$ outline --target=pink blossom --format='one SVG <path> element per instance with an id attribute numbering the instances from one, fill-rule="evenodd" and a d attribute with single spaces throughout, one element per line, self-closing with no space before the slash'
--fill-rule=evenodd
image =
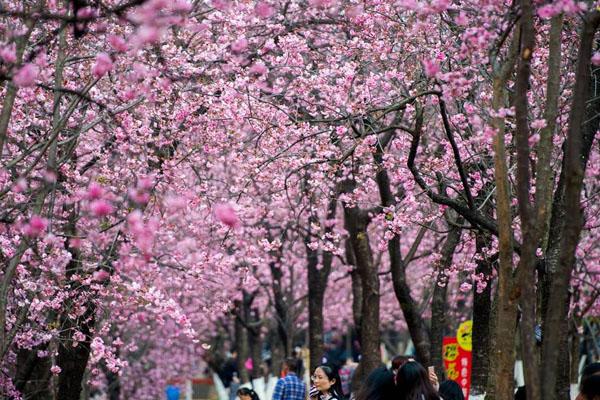
<path id="1" fill-rule="evenodd" d="M 548 4 L 550 5 L 545 5 L 539 8 L 537 11 L 538 16 L 543 19 L 549 19 L 560 13 L 561 9 L 555 6 L 556 5 Z"/>
<path id="2" fill-rule="evenodd" d="M 137 187 L 144 190 L 151 190 L 154 184 L 153 179 L 150 177 L 145 177 L 138 179 Z"/>
<path id="3" fill-rule="evenodd" d="M 460 291 L 465 293 L 471 291 L 472 287 L 472 285 L 471 284 L 467 282 L 463 282 L 460 286 Z"/>
<path id="4" fill-rule="evenodd" d="M 94 272 L 92 276 L 92 280 L 98 282 L 103 282 L 110 278 L 110 273 L 107 271 L 103 269 L 102 269 Z"/>
<path id="5" fill-rule="evenodd" d="M 27 190 L 28 186 L 27 180 L 23 178 L 19 178 L 15 183 L 12 188 L 13 192 L 17 193 L 21 193 Z"/>
<path id="6" fill-rule="evenodd" d="M 85 340 L 86 338 L 85 334 L 84 334 L 80 331 L 77 330 L 73 335 L 73 340 L 78 341 L 76 342 L 81 342 Z"/>
<path id="7" fill-rule="evenodd" d="M 331 0 L 309 0 L 309 5 L 313 7 L 326 7 L 330 5 Z"/>
<path id="8" fill-rule="evenodd" d="M 38 215 L 33 215 L 30 219 L 28 223 L 23 227 L 23 232 L 26 236 L 33 237 L 38 237 L 42 235 L 47 228 L 48 224 L 48 220 Z"/>
<path id="9" fill-rule="evenodd" d="M 50 370 L 53 375 L 57 375 L 60 374 L 61 370 L 60 366 L 54 365 L 50 368 Z"/>
<path id="10" fill-rule="evenodd" d="M 96 10 L 90 7 L 86 7 L 79 9 L 77 13 L 77 18 L 80 19 L 88 19 L 93 18 L 96 14 Z"/>
<path id="11" fill-rule="evenodd" d="M 114 211 L 113 206 L 108 202 L 102 199 L 91 201 L 90 206 L 90 210 L 92 214 L 96 217 L 102 217 L 106 216 L 110 214 Z"/>
<path id="12" fill-rule="evenodd" d="M 533 121 L 532 120 L 531 127 L 534 129 L 541 129 L 547 126 L 546 121 L 547 120 L 541 119 L 537 119 Z"/>
<path id="13" fill-rule="evenodd" d="M 274 8 L 266 2 L 264 1 L 259 1 L 256 5 L 254 9 L 254 14 L 261 18 L 267 18 L 271 17 L 274 13 Z"/>
<path id="14" fill-rule="evenodd" d="M 434 12 L 436 12 L 440 13 L 445 11 L 449 8 L 451 4 L 451 0 L 434 0 L 431 2 L 431 6 Z"/>
<path id="15" fill-rule="evenodd" d="M 364 13 L 364 9 L 361 5 L 357 5 L 355 6 L 351 6 L 346 9 L 345 14 L 347 17 L 351 18 L 355 18 L 363 14 Z"/>
<path id="16" fill-rule="evenodd" d="M 455 18 L 455 23 L 461 26 L 464 26 L 468 25 L 469 21 L 467 16 L 466 16 L 465 12 L 461 11 Z"/>
<path id="17" fill-rule="evenodd" d="M 217 220 L 226 225 L 233 228 L 238 226 L 240 222 L 238 217 L 234 209 L 231 204 L 227 203 L 222 203 L 214 206 L 213 211 L 215 216 Z"/>
<path id="18" fill-rule="evenodd" d="M 600 66 L 600 52 L 595 52 L 592 57 L 591 60 L 592 64 L 596 66 Z"/>
<path id="19" fill-rule="evenodd" d="M 425 60 L 422 62 L 423 66 L 425 75 L 430 78 L 434 78 L 440 71 L 440 66 L 435 61 L 431 60 Z"/>
<path id="20" fill-rule="evenodd" d="M 16 55 L 16 46 L 13 42 L 13 44 L 4 46 L 0 48 L 0 58 L 4 63 L 11 64 L 15 62 L 17 58 Z"/>
<path id="21" fill-rule="evenodd" d="M 146 191 L 138 189 L 133 188 L 128 191 L 128 194 L 131 200 L 136 203 L 142 205 L 146 204 L 150 199 L 150 194 Z"/>
<path id="22" fill-rule="evenodd" d="M 125 52 L 128 50 L 128 46 L 126 42 L 121 36 L 113 35 L 109 35 L 108 38 L 108 42 L 113 49 L 118 52 Z"/>
<path id="23" fill-rule="evenodd" d="M 268 71 L 266 66 L 261 62 L 257 62 L 250 68 L 249 72 L 254 75 L 263 75 Z"/>
<path id="24" fill-rule="evenodd" d="M 101 185 L 95 182 L 92 182 L 88 187 L 87 193 L 86 193 L 85 197 L 89 200 L 95 200 L 99 199 L 103 196 L 104 192 L 104 190 Z"/>
<path id="25" fill-rule="evenodd" d="M 142 25 L 137 29 L 136 34 L 137 38 L 141 44 L 149 44 L 157 42 L 159 40 L 160 34 L 159 30 L 156 26 L 146 25 Z"/>
<path id="26" fill-rule="evenodd" d="M 246 38 L 242 37 L 237 40 L 231 44 L 231 51 L 236 54 L 242 53 L 243 52 L 247 50 L 248 46 L 248 42 Z"/>
<path id="27" fill-rule="evenodd" d="M 103 76 L 107 73 L 112 70 L 113 66 L 113 62 L 109 54 L 105 53 L 99 53 L 96 57 L 96 61 L 92 69 L 93 74 L 97 79 Z"/>
<path id="28" fill-rule="evenodd" d="M 188 12 L 192 10 L 193 6 L 191 2 L 187 0 L 176 0 L 178 1 L 174 1 L 170 8 L 174 11 L 181 12 Z"/>
<path id="29" fill-rule="evenodd" d="M 226 11 L 230 6 L 230 1 L 228 0 L 212 0 L 212 6 L 216 9 L 220 11 Z"/>
<path id="30" fill-rule="evenodd" d="M 21 87 L 26 87 L 34 85 L 36 79 L 37 79 L 39 73 L 39 69 L 36 64 L 27 63 L 21 67 L 13 77 L 13 81 L 16 86 Z"/>

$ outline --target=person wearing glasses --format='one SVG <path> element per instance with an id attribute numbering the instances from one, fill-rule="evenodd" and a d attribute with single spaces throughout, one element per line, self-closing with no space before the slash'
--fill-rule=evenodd
<path id="1" fill-rule="evenodd" d="M 311 378 L 313 385 L 311 388 L 309 395 L 311 400 L 345 400 L 345 398 L 342 391 L 340 378 L 337 371 L 332 367 L 328 365 L 320 365 L 315 369 Z"/>

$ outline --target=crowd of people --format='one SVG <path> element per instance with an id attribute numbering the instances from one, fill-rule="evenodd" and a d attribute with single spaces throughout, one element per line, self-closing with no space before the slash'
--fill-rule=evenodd
<path id="1" fill-rule="evenodd" d="M 461 387 L 455 382 L 451 380 L 444 381 L 440 384 L 433 368 L 424 368 L 420 363 L 409 357 L 399 356 L 392 361 L 392 368 L 381 367 L 374 370 L 368 376 L 357 392 L 346 394 L 342 387 L 342 382 L 338 371 L 335 367 L 326 364 L 320 365 L 315 368 L 311 377 L 311 385 L 309 390 L 301 378 L 302 366 L 298 359 L 291 358 L 284 360 L 282 378 L 278 380 L 271 400 L 464 400 L 464 395 Z M 585 368 L 581 377 L 580 392 L 576 400 L 600 400 L 600 363 L 592 363 Z M 257 394 L 250 388 L 243 388 L 236 391 L 240 400 L 259 400 Z M 515 393 L 515 400 L 526 400 L 526 387 L 519 387 Z"/>

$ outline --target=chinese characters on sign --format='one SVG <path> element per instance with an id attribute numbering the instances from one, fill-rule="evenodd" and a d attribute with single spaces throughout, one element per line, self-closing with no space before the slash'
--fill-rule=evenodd
<path id="1" fill-rule="evenodd" d="M 445 337 L 443 340 L 443 349 L 442 349 L 444 364 L 448 379 L 456 381 L 462 388 L 466 400 L 468 400 L 471 380 L 472 344 L 471 340 L 472 334 L 472 321 L 469 320 L 462 323 L 458 328 L 456 337 Z"/>

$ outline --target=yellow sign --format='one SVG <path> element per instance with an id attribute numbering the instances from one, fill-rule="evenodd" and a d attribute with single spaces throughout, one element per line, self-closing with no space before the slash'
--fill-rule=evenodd
<path id="1" fill-rule="evenodd" d="M 445 344 L 443 347 L 443 359 L 450 362 L 455 361 L 458 356 L 459 350 L 458 352 L 458 347 L 457 343 L 448 343 L 450 344 Z"/>
<path id="2" fill-rule="evenodd" d="M 472 351 L 472 327 L 473 323 L 472 320 L 467 320 L 459 325 L 456 338 L 458 343 L 461 348 L 467 351 Z"/>

